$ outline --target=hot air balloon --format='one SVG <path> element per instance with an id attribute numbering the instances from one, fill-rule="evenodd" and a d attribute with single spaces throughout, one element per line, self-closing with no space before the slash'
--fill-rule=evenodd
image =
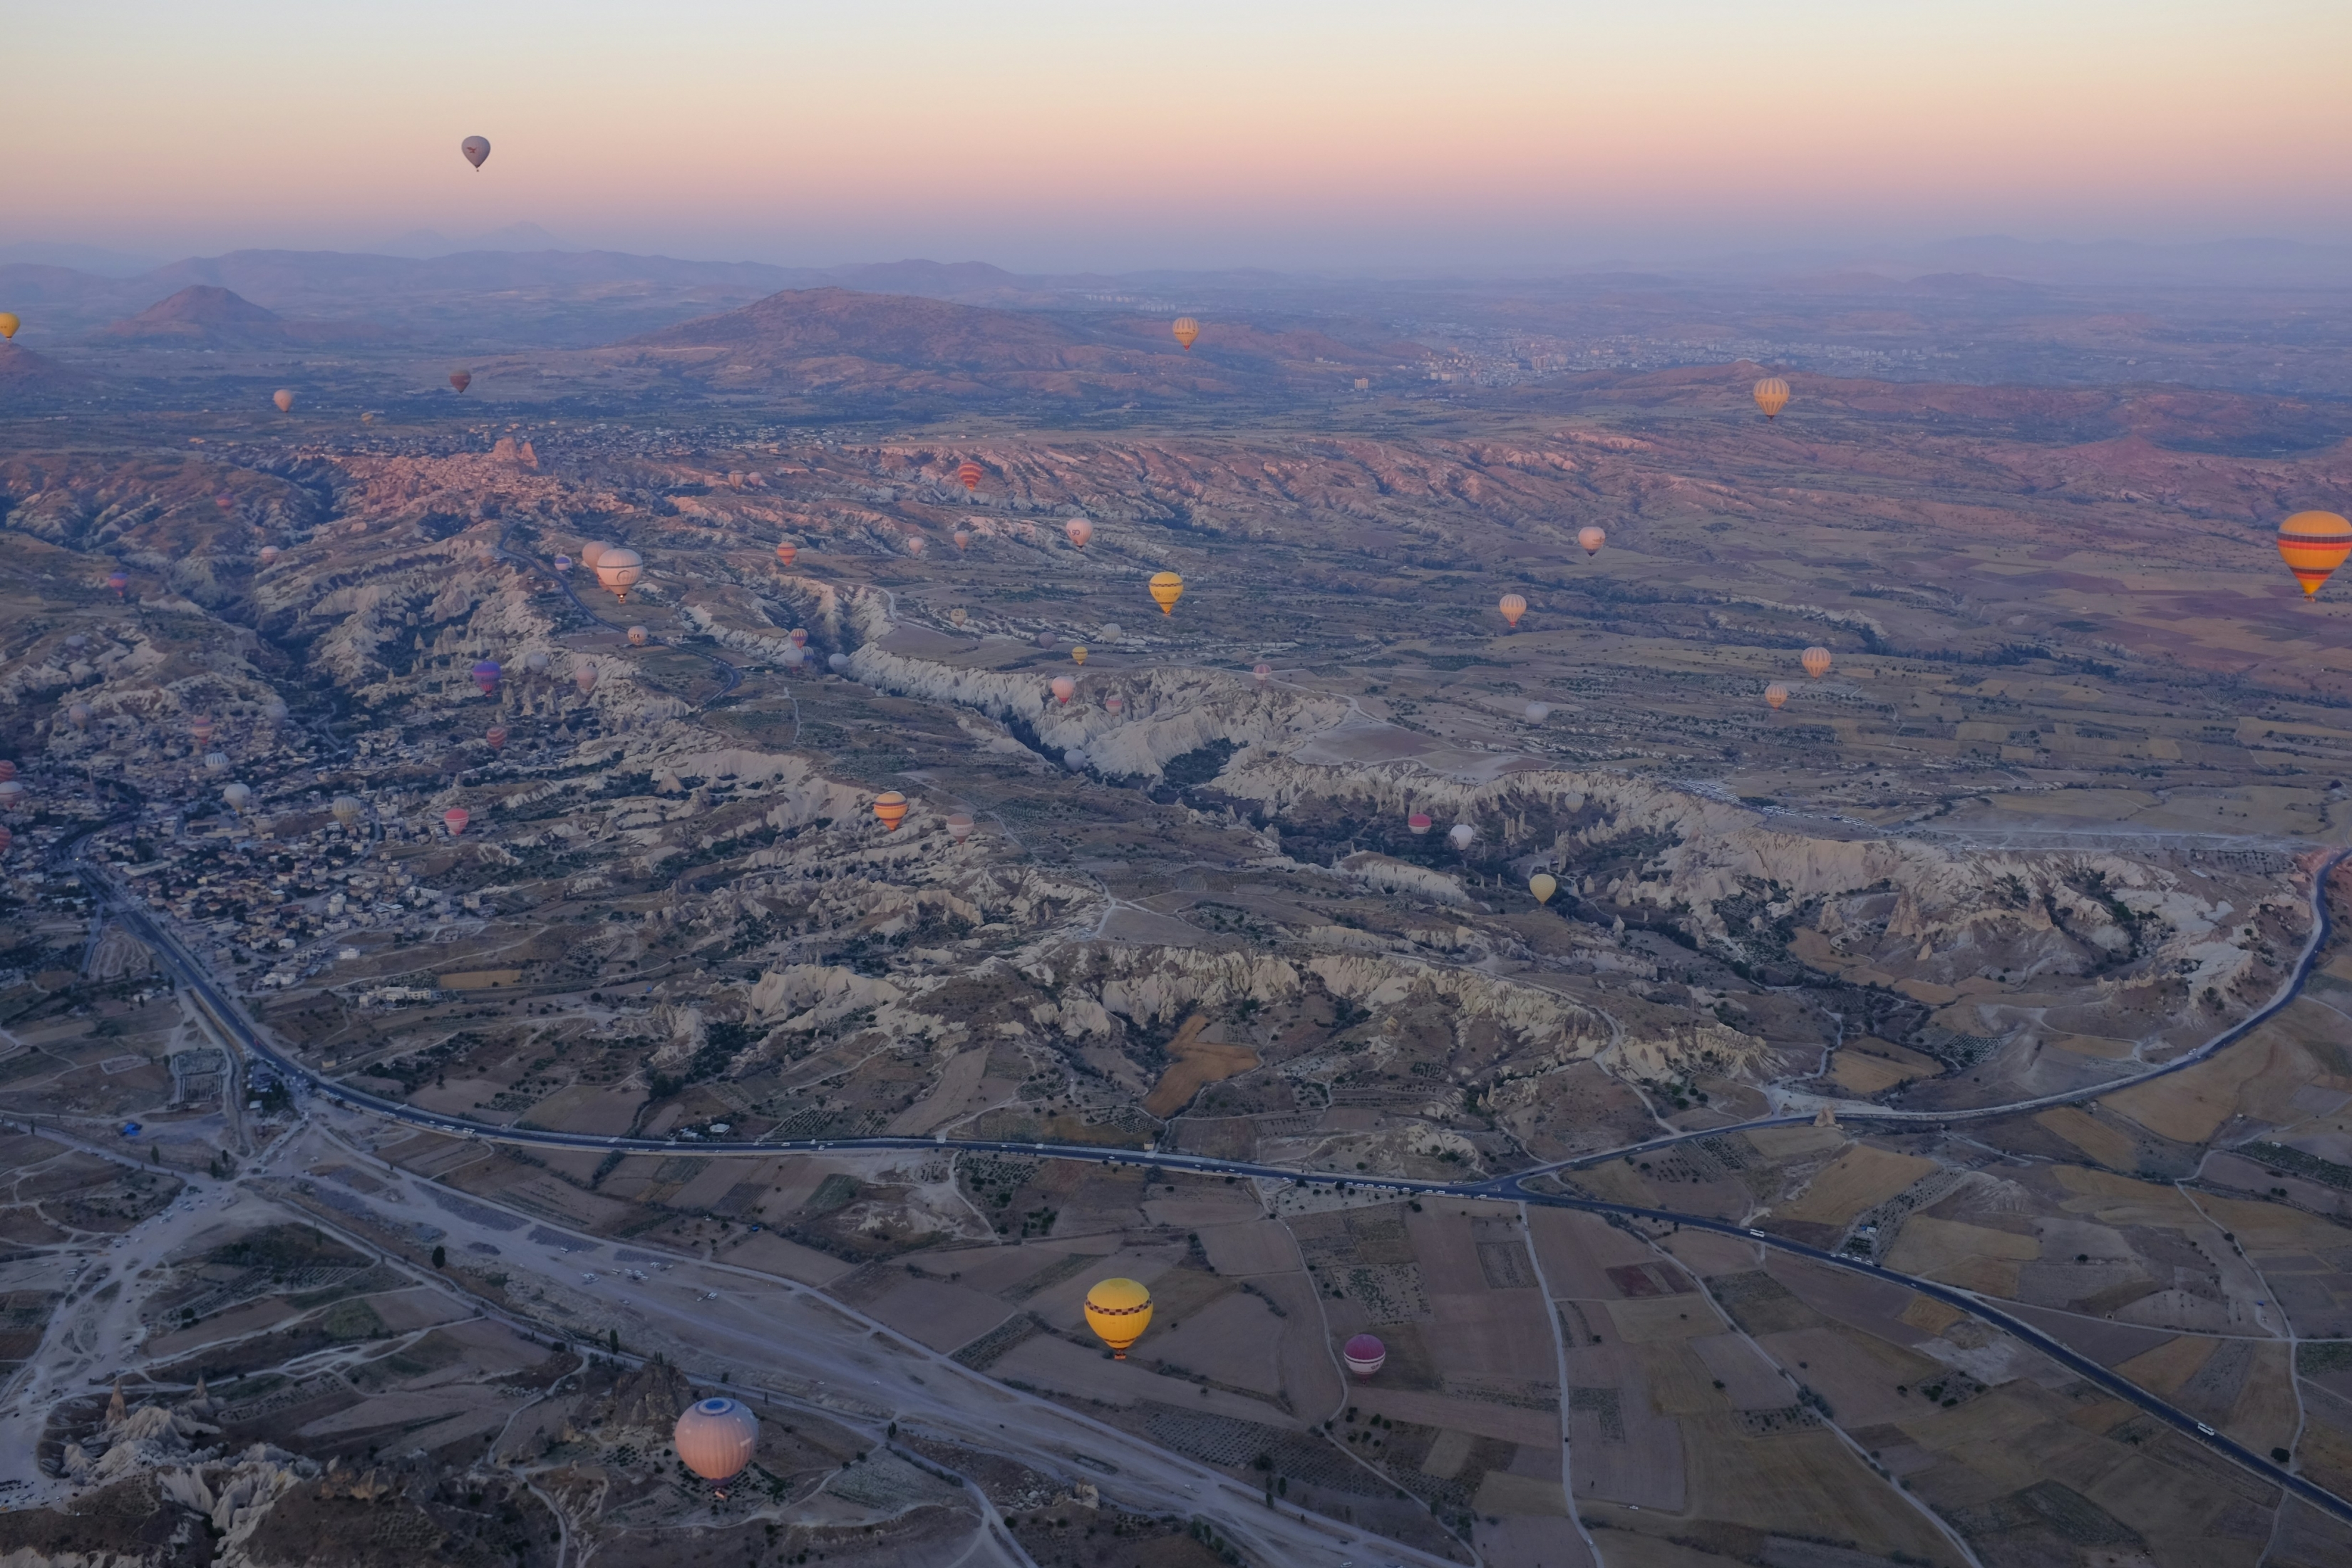
<path id="1" fill-rule="evenodd" d="M 1150 1324 L 1152 1313 L 1150 1298 L 1146 1287 L 1129 1278 L 1111 1278 L 1099 1281 L 1091 1288 L 1085 1300 L 1084 1310 L 1087 1326 L 1112 1352 L 1115 1359 L 1125 1359 L 1126 1352 L 1139 1341 Z"/>
<path id="2" fill-rule="evenodd" d="M 450 374 L 448 380 L 455 391 L 461 395 L 465 393 L 470 384 L 472 378 L 468 370 L 460 369 Z"/>
<path id="3" fill-rule="evenodd" d="M 1172 616 L 1172 610 L 1185 590 L 1183 581 L 1179 574 L 1171 571 L 1165 571 L 1153 574 L 1148 584 L 1150 595 L 1165 615 Z"/>
<path id="4" fill-rule="evenodd" d="M 1425 813 L 1415 812 L 1408 816 L 1408 829 L 1413 836 L 1425 836 L 1431 831 L 1433 825 L 1433 818 Z"/>
<path id="5" fill-rule="evenodd" d="M 209 773 L 225 773 L 230 766 L 230 758 L 224 752 L 215 751 L 207 752 L 203 759 L 205 766 Z"/>
<path id="6" fill-rule="evenodd" d="M 347 832 L 356 826 L 364 814 L 364 808 L 361 801 L 350 795 L 339 795 L 333 800 L 331 810 L 333 816 Z"/>
<path id="7" fill-rule="evenodd" d="M 258 559 L 264 566 L 271 565 L 279 558 L 281 552 L 278 546 L 263 546 L 258 554 Z"/>
<path id="8" fill-rule="evenodd" d="M 1089 758 L 1082 749 L 1073 748 L 1065 751 L 1062 760 L 1066 769 L 1074 773 L 1084 772 L 1089 765 Z"/>
<path id="9" fill-rule="evenodd" d="M 633 646 L 639 647 L 646 646 L 649 640 L 649 634 L 646 628 L 641 625 L 632 625 L 626 631 L 627 641 Z"/>
<path id="10" fill-rule="evenodd" d="M 919 534 L 912 534 L 906 539 L 906 548 L 909 554 L 919 556 L 923 553 L 927 544 L 925 537 Z"/>
<path id="11" fill-rule="evenodd" d="M 1768 685 L 1764 691 L 1764 698 L 1769 707 L 1777 711 L 1784 706 L 1789 697 L 1789 689 L 1783 684 L 1776 681 Z"/>
<path id="12" fill-rule="evenodd" d="M 13 339 L 20 326 L 19 318 L 11 312 L 0 312 L 0 339 Z"/>
<path id="13" fill-rule="evenodd" d="M 369 425 L 373 423 L 375 415 L 371 411 L 362 413 L 361 418 L 362 425 Z"/>
<path id="14" fill-rule="evenodd" d="M 596 568 L 608 547 L 598 542 L 590 542 L 582 548 L 580 554 L 581 564 L 593 571 Z"/>
<path id="15" fill-rule="evenodd" d="M 1200 325 L 1196 320 L 1188 316 L 1177 319 L 1172 325 L 1172 334 L 1184 351 L 1188 353 L 1200 334 Z"/>
<path id="16" fill-rule="evenodd" d="M 215 725 L 208 716 L 199 715 L 191 721 L 189 731 L 191 737 L 199 748 L 207 748 L 215 731 Z"/>
<path id="17" fill-rule="evenodd" d="M 27 792 L 26 786 L 21 782 L 11 778 L 0 781 L 0 810 L 14 810 L 20 807 Z"/>
<path id="18" fill-rule="evenodd" d="M 758 1420 L 747 1407 L 730 1397 L 714 1397 L 695 1403 L 678 1417 L 674 1428 L 673 1443 L 679 1460 L 698 1476 L 715 1484 L 722 1484 L 742 1471 L 751 1460 L 758 1436 Z"/>
<path id="19" fill-rule="evenodd" d="M 253 798 L 253 793 L 248 786 L 240 782 L 232 782 L 222 790 L 222 797 L 232 810 L 242 816 Z"/>
<path id="20" fill-rule="evenodd" d="M 1549 873 L 1538 872 L 1531 877 L 1528 884 L 1530 893 L 1540 905 L 1548 903 L 1549 898 L 1557 891 L 1558 880 Z"/>
<path id="21" fill-rule="evenodd" d="M 2352 523 L 2341 515 L 2321 510 L 2306 510 L 2292 515 L 2282 523 L 2277 538 L 2277 549 L 2307 597 L 2315 596 L 2331 574 L 2352 552 Z"/>
<path id="22" fill-rule="evenodd" d="M 1349 1371 L 1360 1380 L 1369 1379 L 1379 1372 L 1384 1364 L 1386 1356 L 1385 1346 L 1380 1339 L 1369 1333 L 1354 1335 L 1345 1343 L 1342 1352 L 1344 1362 Z"/>
<path id="23" fill-rule="evenodd" d="M 640 579 L 643 572 L 643 558 L 634 550 L 615 548 L 605 550 L 593 566 L 601 584 L 614 595 L 619 602 L 625 604 L 626 591 Z"/>
<path id="24" fill-rule="evenodd" d="M 776 550 L 776 556 L 781 565 L 787 567 L 793 566 L 799 550 L 796 544 L 790 541 L 779 542 Z"/>
<path id="25" fill-rule="evenodd" d="M 1034 640 L 1040 648 L 1049 649 L 1055 645 L 1055 637 L 1054 633 L 1049 630 L 1042 630 L 1035 634 Z"/>
<path id="26" fill-rule="evenodd" d="M 1106 710 L 1116 716 L 1122 713 L 1126 705 L 1125 699 L 1120 694 L 1114 692 L 1106 697 L 1104 703 Z"/>
<path id="27" fill-rule="evenodd" d="M 487 696 L 494 693 L 499 686 L 502 673 L 500 666 L 494 660 L 484 659 L 476 663 L 471 668 L 471 676 L 479 689 Z"/>
<path id="28" fill-rule="evenodd" d="M 1832 665 L 1832 656 L 1827 648 L 1816 646 L 1806 648 L 1801 657 L 1801 665 L 1810 678 L 1818 679 L 1826 674 Z"/>
<path id="29" fill-rule="evenodd" d="M 1057 703 L 1066 705 L 1075 695 L 1076 681 L 1068 676 L 1057 676 L 1051 681 L 1050 689 Z"/>
<path id="30" fill-rule="evenodd" d="M 1588 525 L 1579 531 L 1578 542 L 1590 556 L 1597 554 L 1606 542 L 1605 531 L 1598 526 Z"/>
<path id="31" fill-rule="evenodd" d="M 957 471 L 958 481 L 962 484 L 969 493 L 975 491 L 983 476 L 983 471 L 977 462 L 968 459 L 961 464 Z"/>
<path id="32" fill-rule="evenodd" d="M 1088 650 L 1084 645 L 1076 645 L 1071 650 L 1071 657 L 1075 664 L 1082 667 L 1087 660 Z"/>
<path id="33" fill-rule="evenodd" d="M 955 607 L 950 613 L 950 618 L 952 624 L 960 627 L 967 624 L 968 616 L 967 611 L 961 607 Z"/>
<path id="34" fill-rule="evenodd" d="M 290 412 L 295 400 L 295 395 L 291 389 L 280 388 L 272 395 L 272 400 L 281 412 Z"/>
<path id="35" fill-rule="evenodd" d="M 1262 687 L 1269 685 L 1274 671 L 1270 664 L 1261 661 L 1253 668 L 1253 675 L 1256 684 Z"/>
<path id="36" fill-rule="evenodd" d="M 945 820 L 946 826 L 953 841 L 961 843 L 966 840 L 974 829 L 973 818 L 968 814 L 959 812 L 949 815 Z"/>
<path id="37" fill-rule="evenodd" d="M 119 598 L 123 596 L 129 582 L 127 574 L 119 569 L 108 574 L 106 584 L 117 593 Z"/>
<path id="38" fill-rule="evenodd" d="M 453 837 L 461 835 L 470 821 L 470 813 L 464 807 L 451 807 L 443 814 L 443 821 Z"/>
<path id="39" fill-rule="evenodd" d="M 872 809 L 874 815 L 887 832 L 894 832 L 908 813 L 909 805 L 902 793 L 889 790 L 877 796 Z"/>
<path id="40" fill-rule="evenodd" d="M 1758 382 L 1753 390 L 1754 402 L 1769 419 L 1774 418 L 1790 402 L 1790 391 L 1786 380 L 1777 377 L 1768 377 Z"/>
<path id="41" fill-rule="evenodd" d="M 0 758 L 0 783 L 6 783 L 16 779 L 17 772 L 17 764 L 11 759 Z"/>
<path id="42" fill-rule="evenodd" d="M 1515 628 L 1528 609 L 1527 601 L 1518 594 L 1506 594 L 1498 602 L 1498 610 L 1511 627 Z"/>
<path id="43" fill-rule="evenodd" d="M 597 669 L 592 663 L 584 663 L 575 668 L 573 678 L 576 687 L 583 696 L 591 694 L 597 681 Z"/>
<path id="44" fill-rule="evenodd" d="M 274 723 L 283 722 L 289 718 L 290 711 L 288 706 L 281 699 L 273 698 L 265 705 L 264 711 L 265 717 Z"/>
<path id="45" fill-rule="evenodd" d="M 509 736 L 508 731 L 502 726 L 493 725 L 485 731 L 485 740 L 494 752 L 501 750 Z"/>
<path id="46" fill-rule="evenodd" d="M 87 703 L 76 702 L 68 709 L 68 718 L 77 730 L 87 731 L 94 716 L 92 709 Z"/>
<path id="47" fill-rule="evenodd" d="M 473 167 L 478 171 L 490 154 L 490 144 L 487 139 L 478 135 L 472 135 L 465 138 L 461 143 L 461 153 Z"/>
<path id="48" fill-rule="evenodd" d="M 1541 722 L 1548 719 L 1551 710 L 1548 704 L 1532 701 L 1527 704 L 1525 711 L 1526 717 L 1529 722 Z"/>
<path id="49" fill-rule="evenodd" d="M 952 541 L 961 552 L 968 548 L 971 536 L 969 531 L 958 528 L 951 535 Z"/>
<path id="50" fill-rule="evenodd" d="M 1468 824 L 1456 823 L 1449 830 L 1447 840 L 1459 851 L 1465 851 L 1475 837 L 1475 829 Z"/>
<path id="51" fill-rule="evenodd" d="M 795 647 L 804 647 L 808 639 L 808 635 L 804 628 L 794 627 L 788 633 L 788 640 Z"/>
<path id="52" fill-rule="evenodd" d="M 844 672 L 849 668 L 851 661 L 845 654 L 837 652 L 827 656 L 827 667 L 835 673 Z"/>
<path id="53" fill-rule="evenodd" d="M 545 650 L 533 650 L 525 656 L 524 664 L 528 672 L 534 677 L 545 677 L 551 668 L 551 657 Z"/>
<path id="54" fill-rule="evenodd" d="M 1084 549 L 1095 531 L 1090 521 L 1083 517 L 1070 519 L 1066 524 L 1064 531 L 1070 542 L 1076 547 Z"/>
<path id="55" fill-rule="evenodd" d="M 556 574 L 567 574 L 572 566 L 572 561 L 568 555 L 559 554 L 553 558 L 552 566 Z"/>

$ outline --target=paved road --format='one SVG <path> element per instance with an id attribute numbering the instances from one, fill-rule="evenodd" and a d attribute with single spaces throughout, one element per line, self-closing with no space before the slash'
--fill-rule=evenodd
<path id="1" fill-rule="evenodd" d="M 1570 1167 L 1752 1127 L 1803 1123 L 1810 1116 L 1771 1118 L 1705 1131 L 1474 1183 L 1320 1177 L 1282 1166 L 1140 1148 L 1127 1150 L 1013 1141 L 880 1137 L 767 1142 L 635 1138 L 501 1127 L 426 1110 L 348 1088 L 303 1065 L 266 1040 L 241 1007 L 163 924 L 126 896 L 105 868 L 80 858 L 76 841 L 73 863 L 102 908 L 155 951 L 217 1029 L 290 1081 L 349 1108 L 421 1129 L 521 1146 L 671 1154 L 687 1148 L 704 1155 L 767 1156 L 794 1151 L 950 1149 L 1109 1164 L 1127 1163 L 1297 1184 L 1320 1183 L 1360 1192 L 1513 1201 L 1671 1224 L 1745 1237 L 1762 1246 L 1899 1284 L 1992 1322 L 2065 1366 L 2275 1485 L 2352 1524 L 2352 1503 L 2238 1445 L 2020 1319 L 1965 1291 L 1715 1218 L 1528 1189 L 1528 1184 Z M 2184 1069 L 2233 1043 L 2293 1001 L 2307 981 L 2330 929 L 2324 891 L 2326 877 L 2352 850 L 2330 855 L 2315 878 L 2313 936 L 2284 985 L 2264 1008 L 2179 1059 L 2127 1081 L 2144 1081 Z M 2112 1093 L 2121 1083 L 2009 1105 L 1941 1112 L 1863 1112 L 1851 1120 L 1891 1121 L 1911 1128 L 1965 1122 Z"/>

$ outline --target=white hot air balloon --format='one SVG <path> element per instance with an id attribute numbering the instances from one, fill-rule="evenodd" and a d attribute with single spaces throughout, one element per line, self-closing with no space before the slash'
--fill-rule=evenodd
<path id="1" fill-rule="evenodd" d="M 252 800 L 253 793 L 248 786 L 240 782 L 235 782 L 226 786 L 222 792 L 223 799 L 234 811 L 242 816 Z"/>
<path id="2" fill-rule="evenodd" d="M 1447 837 L 1449 842 L 1459 851 L 1465 851 L 1476 837 L 1475 829 L 1469 825 L 1458 823 L 1450 828 Z"/>

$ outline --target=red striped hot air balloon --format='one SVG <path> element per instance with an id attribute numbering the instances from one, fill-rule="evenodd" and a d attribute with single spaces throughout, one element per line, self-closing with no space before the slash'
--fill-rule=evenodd
<path id="1" fill-rule="evenodd" d="M 975 491 L 983 476 L 983 471 L 978 462 L 967 459 L 961 464 L 957 471 L 957 479 L 969 492 Z"/>
<path id="2" fill-rule="evenodd" d="M 909 812 L 909 804 L 902 793 L 889 790 L 877 796 L 872 809 L 875 816 L 887 832 L 894 832 Z"/>
<path id="3" fill-rule="evenodd" d="M 1194 319 L 1188 316 L 1178 318 L 1172 324 L 1172 334 L 1187 353 L 1200 336 L 1200 323 Z"/>
<path id="4" fill-rule="evenodd" d="M 2277 537 L 2277 550 L 2308 598 L 2315 595 L 2332 574 L 2352 552 L 2352 521 L 2338 514 L 2321 510 L 2305 510 L 2290 516 L 2282 523 Z"/>

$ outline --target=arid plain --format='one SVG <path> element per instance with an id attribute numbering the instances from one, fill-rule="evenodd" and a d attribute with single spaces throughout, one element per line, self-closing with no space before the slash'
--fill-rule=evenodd
<path id="1" fill-rule="evenodd" d="M 2329 1564 L 2352 1554 L 2352 637 L 2340 584 L 2306 602 L 2270 543 L 2282 516 L 2352 502 L 2352 413 L 2327 377 L 2345 302 L 2075 298 L 1967 280 L 1838 279 L 1715 294 L 1635 279 L 1430 300 L 1216 280 L 1144 290 L 926 274 L 820 279 L 761 299 L 741 279 L 543 280 L 498 337 L 420 282 L 361 323 L 320 324 L 292 264 L 223 259 L 180 292 L 44 280 L 75 328 L 0 351 L 0 752 L 15 763 L 0 985 L 8 1451 L 0 1548 L 42 1563 L 889 1563 Z M 755 1469 L 717 1500 L 667 1449 L 678 1409 L 707 1391 L 742 1396 L 761 1418 Z M 1124 1362 L 1087 1334 L 1079 1302 L 1108 1274 L 1150 1288 L 1152 1329 Z M 644 557 L 624 603 L 579 563 L 597 546 Z M 1369 1331 L 1387 1364 L 1352 1381 L 1338 1346 Z M 1794 396 L 1768 422 L 1748 390 L 1769 374 Z M 1189 354 L 1166 337 L 1175 307 L 1204 320 Z"/>

